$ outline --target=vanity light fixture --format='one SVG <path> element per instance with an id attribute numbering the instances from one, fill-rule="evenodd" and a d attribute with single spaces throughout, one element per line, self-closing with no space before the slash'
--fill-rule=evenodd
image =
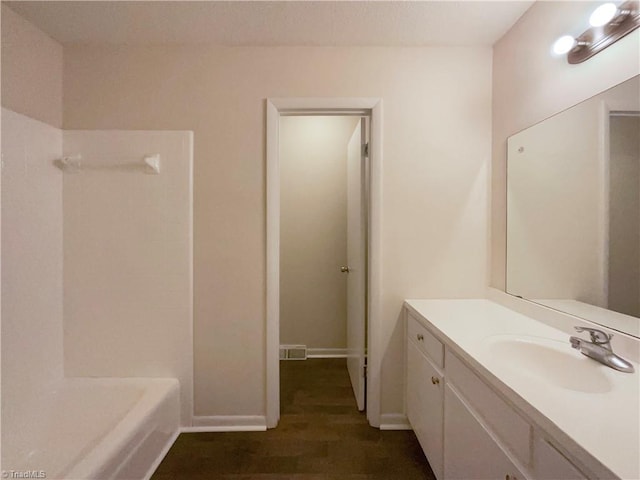
<path id="1" fill-rule="evenodd" d="M 577 64 L 585 61 L 633 31 L 640 26 L 640 1 L 632 0 L 623 3 L 619 6 L 611 2 L 598 6 L 591 15 L 589 20 L 591 27 L 576 38 L 566 35 L 557 39 L 553 46 L 553 52 L 557 55 L 567 54 L 568 64 Z"/>
<path id="2" fill-rule="evenodd" d="M 564 35 L 556 40 L 553 46 L 553 52 L 557 55 L 563 55 L 567 53 L 574 48 L 576 42 L 575 38 L 570 35 Z"/>
<path id="3" fill-rule="evenodd" d="M 616 15 L 618 10 L 617 6 L 613 3 L 605 3 L 594 10 L 589 19 L 589 22 L 592 27 L 600 27 L 605 25 L 611 21 Z"/>
<path id="4" fill-rule="evenodd" d="M 569 35 L 566 35 L 561 37 L 554 43 L 553 48 L 553 52 L 557 55 L 563 55 L 569 52 L 573 49 L 577 47 L 581 47 L 589 45 L 588 43 L 583 41 L 579 41 Z"/>

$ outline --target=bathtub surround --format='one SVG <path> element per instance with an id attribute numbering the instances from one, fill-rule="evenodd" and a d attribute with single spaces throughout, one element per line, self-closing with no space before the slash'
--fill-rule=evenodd
<path id="1" fill-rule="evenodd" d="M 62 204 L 63 175 L 52 163 L 62 155 L 62 132 L 57 128 L 3 108 L 2 113 L 2 151 L 4 167 L 2 173 L 2 222 L 3 226 L 2 249 L 2 394 L 2 430 L 4 450 L 12 443 L 7 440 L 19 437 L 24 420 L 35 407 L 36 400 L 46 394 L 63 375 L 63 356 L 62 251 L 63 247 Z"/>
<path id="2" fill-rule="evenodd" d="M 142 478 L 148 476 L 173 440 L 180 424 L 180 404 L 183 408 L 185 423 L 191 418 L 190 281 L 190 248 L 181 256 L 175 247 L 189 244 L 190 174 L 191 134 L 180 132 L 64 132 L 70 149 L 91 158 L 90 145 L 104 153 L 131 152 L 137 138 L 139 148 L 153 148 L 165 154 L 165 175 L 180 173 L 173 179 L 127 192 L 126 181 L 144 173 L 114 172 L 77 173 L 67 185 L 66 198 L 73 201 L 75 208 L 66 209 L 71 221 L 65 223 L 66 246 L 72 246 L 75 260 L 84 253 L 93 259 L 104 258 L 115 270 L 131 267 L 144 274 L 138 259 L 116 258 L 124 252 L 135 252 L 136 225 L 127 226 L 126 245 L 110 242 L 107 256 L 99 244 L 111 238 L 94 223 L 110 214 L 138 221 L 132 199 L 145 208 L 145 228 L 169 226 L 174 235 L 186 237 L 170 243 L 174 250 L 158 245 L 149 251 L 167 253 L 188 278 L 178 278 L 180 288 L 159 291 L 166 312 L 179 326 L 173 332 L 168 321 L 161 328 L 182 360 L 182 366 L 176 364 L 178 360 L 146 331 L 141 335 L 120 336 L 121 345 L 116 344 L 103 332 L 92 341 L 86 333 L 78 342 L 88 349 L 74 349 L 74 322 L 64 322 L 69 341 L 65 341 L 65 353 L 78 363 L 77 371 L 66 372 L 67 376 L 173 376 L 181 379 L 182 390 L 175 379 L 144 380 L 63 378 L 63 174 L 54 162 L 63 156 L 63 131 L 2 108 L 3 198 L 3 224 L 6 230 L 1 244 L 5 259 L 2 272 L 3 320 L 3 395 L 2 416 L 4 443 L 2 462 L 6 469 L 43 471 L 51 478 L 106 478 L 117 473 Z M 96 289 L 104 279 L 113 281 L 114 271 L 99 271 L 100 264 L 88 271 L 89 259 L 85 257 L 81 266 L 68 264 L 67 310 L 83 316 L 77 320 L 97 332 L 96 322 L 107 319 L 109 331 L 114 322 L 125 321 L 118 333 L 145 320 L 162 320 L 162 312 L 150 317 L 134 310 L 135 300 L 145 299 L 139 285 L 124 285 L 131 296 L 123 306 L 114 288 Z M 165 306 L 177 295 L 183 297 L 188 313 Z M 99 371 L 100 347 L 108 351 L 108 364 L 115 370 Z M 154 199 L 147 198 L 159 184 L 165 187 L 153 216 Z M 180 213 L 178 221 L 166 220 L 168 201 Z M 115 211 L 114 192 L 119 192 L 128 210 Z M 89 312 L 82 312 L 82 303 L 69 290 L 91 303 Z M 134 344 L 135 358 L 126 355 L 126 341 Z M 183 162 L 172 162 L 176 148 L 183 151 Z M 96 290 L 111 304 L 107 305 L 92 297 Z M 96 203 L 101 197 L 108 210 L 96 211 Z M 98 237 L 89 238 L 84 228 L 88 225 Z M 162 277 L 165 283 L 172 279 L 168 268 Z M 119 231 L 117 222 L 110 222 L 109 229 Z M 105 175 L 115 175 L 115 182 L 105 181 Z M 49 447 L 54 441 L 60 445 L 53 452 Z M 159 290 L 157 282 L 153 282 L 154 292 Z M 163 265 L 156 257 L 151 263 Z M 82 436 L 76 430 L 82 424 Z M 73 219 L 84 222 L 80 227 Z M 116 307 L 123 307 L 119 316 Z"/>
<path id="3" fill-rule="evenodd" d="M 193 136 L 191 132 L 169 131 L 81 131 L 64 131 L 64 156 L 81 155 L 84 168 L 77 173 L 65 173 L 63 193 L 64 241 L 64 345 L 65 375 L 71 377 L 171 377 L 179 379 L 183 425 L 191 425 L 193 384 L 192 329 L 192 174 Z M 141 168 L 143 156 L 159 153 L 162 167 L 159 174 L 148 174 Z M 124 169 L 108 170 L 108 166 L 123 165 Z M 90 166 L 105 166 L 106 170 L 92 170 Z"/>
<path id="4" fill-rule="evenodd" d="M 5 260 L 2 271 L 3 439 L 2 464 L 5 469 L 44 471 L 49 478 L 110 478 L 114 475 L 147 478 L 174 440 L 180 425 L 190 425 L 192 412 L 192 333 L 191 184 L 192 134 L 188 132 L 66 132 L 4 108 L 2 112 L 2 203 L 3 223 L 2 252 Z M 140 161 L 145 153 L 159 153 L 164 160 L 161 175 L 147 175 L 141 169 L 91 170 L 63 174 L 57 163 L 65 151 L 82 155 L 84 165 Z M 87 379 L 97 377 L 139 377 L 135 379 Z"/>

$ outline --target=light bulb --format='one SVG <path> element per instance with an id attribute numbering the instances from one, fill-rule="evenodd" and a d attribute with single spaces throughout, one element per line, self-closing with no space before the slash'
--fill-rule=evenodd
<path id="1" fill-rule="evenodd" d="M 553 51 L 556 55 L 560 55 L 568 53 L 575 45 L 577 41 L 573 37 L 569 35 L 565 35 L 557 39 L 553 46 Z"/>
<path id="2" fill-rule="evenodd" d="M 605 3 L 594 10 L 590 17 L 589 22 L 591 26 L 595 27 L 599 27 L 605 25 L 611 21 L 615 16 L 618 10 L 617 6 L 613 3 Z"/>

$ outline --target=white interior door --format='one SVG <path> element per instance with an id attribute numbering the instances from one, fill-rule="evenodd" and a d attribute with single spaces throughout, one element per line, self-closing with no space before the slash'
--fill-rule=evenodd
<path id="1" fill-rule="evenodd" d="M 366 322 L 366 280 L 367 276 L 366 247 L 367 232 L 366 213 L 366 160 L 363 154 L 363 146 L 365 142 L 365 129 L 364 120 L 360 119 L 348 144 L 347 167 L 347 268 L 347 349 L 348 353 L 347 364 L 350 378 L 359 411 L 365 410 Z"/>

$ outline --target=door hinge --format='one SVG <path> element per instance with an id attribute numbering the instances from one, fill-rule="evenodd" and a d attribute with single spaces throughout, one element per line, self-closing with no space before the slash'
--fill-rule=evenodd
<path id="1" fill-rule="evenodd" d="M 362 154 L 364 157 L 368 157 L 369 155 L 369 143 L 366 143 L 362 145 Z"/>
<path id="2" fill-rule="evenodd" d="M 363 378 L 367 378 L 367 365 L 363 365 Z"/>

